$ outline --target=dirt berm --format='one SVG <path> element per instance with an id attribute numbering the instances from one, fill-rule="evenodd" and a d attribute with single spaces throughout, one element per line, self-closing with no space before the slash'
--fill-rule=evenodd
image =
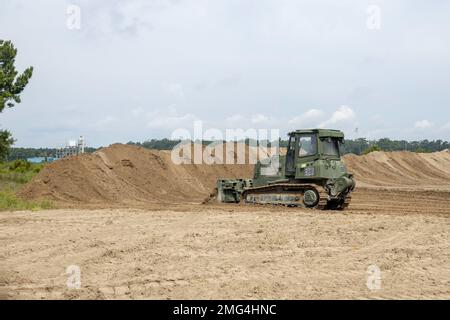
<path id="1" fill-rule="evenodd" d="M 110 204 L 114 203 L 129 204 L 140 202 L 197 202 L 202 200 L 213 190 L 217 178 L 252 177 L 253 165 L 199 165 L 193 164 L 177 165 L 172 162 L 170 151 L 150 150 L 129 145 L 115 144 L 94 153 L 59 160 L 48 165 L 29 183 L 19 191 L 19 195 L 25 198 L 46 198 L 63 203 Z M 399 187 L 418 186 L 450 189 L 450 152 L 444 151 L 430 154 L 419 154 L 407 152 L 374 152 L 365 156 L 346 155 L 344 158 L 349 170 L 355 174 L 359 187 Z"/>
<path id="2" fill-rule="evenodd" d="M 361 187 L 387 187 L 402 188 L 423 189 L 450 190 L 450 149 L 444 151 L 431 153 L 397 152 L 373 152 L 363 156 L 357 156 L 352 154 L 344 156 L 344 160 L 350 171 L 354 173 L 357 181 L 357 185 Z"/>
<path id="3" fill-rule="evenodd" d="M 183 165 L 177 165 L 172 162 L 170 151 L 149 150 L 144 148 L 129 145 L 115 144 L 108 147 L 103 148 L 92 154 L 85 154 L 56 161 L 48 165 L 29 183 L 19 191 L 19 195 L 26 198 L 46 198 L 59 202 L 108 203 L 119 203 L 130 204 L 134 202 L 151 202 L 198 201 L 205 198 L 211 191 L 218 177 L 249 177 L 252 171 L 252 165 L 199 165 L 195 164 Z"/>

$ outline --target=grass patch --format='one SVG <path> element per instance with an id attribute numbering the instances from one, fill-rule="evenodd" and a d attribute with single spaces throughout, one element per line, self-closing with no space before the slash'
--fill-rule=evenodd
<path id="1" fill-rule="evenodd" d="M 11 191 L 0 191 L 0 211 L 11 210 L 34 210 L 32 211 L 38 210 L 49 209 L 53 208 L 53 205 L 50 201 L 45 199 L 41 200 L 25 200 L 18 197 Z"/>
<path id="2" fill-rule="evenodd" d="M 34 210 L 49 209 L 53 207 L 53 205 L 50 201 L 45 199 L 41 200 L 25 200 L 16 196 L 15 193 L 20 187 L 30 181 L 34 176 L 38 174 L 45 164 L 33 164 L 23 160 L 15 160 L 17 161 L 0 163 L 0 211 L 11 210 Z"/>
<path id="3" fill-rule="evenodd" d="M 0 191 L 7 190 L 15 191 L 19 189 L 22 185 L 30 181 L 34 176 L 38 174 L 45 164 L 33 164 L 28 162 L 24 160 L 16 160 L 16 161 L 0 163 Z"/>

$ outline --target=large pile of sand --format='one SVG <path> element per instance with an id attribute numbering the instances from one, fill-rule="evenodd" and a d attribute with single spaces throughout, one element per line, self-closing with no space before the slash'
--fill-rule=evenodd
<path id="1" fill-rule="evenodd" d="M 406 186 L 425 187 L 433 187 L 438 190 L 441 187 L 449 188 L 450 184 L 450 150 L 440 152 L 428 153 L 396 152 L 373 152 L 363 156 L 349 155 L 344 156 L 344 160 L 351 172 L 353 172 L 357 180 L 357 185 L 362 186 L 389 186 L 402 187 Z"/>
<path id="2" fill-rule="evenodd" d="M 120 203 L 129 204 L 139 202 L 197 202 L 204 199 L 213 189 L 217 178 L 251 178 L 253 171 L 253 165 L 198 165 L 192 164 L 176 165 L 171 161 L 171 152 L 151 150 L 127 145 L 116 144 L 93 153 L 59 160 L 46 166 L 36 177 L 18 193 L 25 198 L 47 198 L 61 202 L 90 203 Z M 374 152 L 364 156 L 346 155 L 344 159 L 350 171 L 355 174 L 358 186 L 434 186 L 438 188 L 443 185 L 450 186 L 450 151 L 427 154 L 419 154 L 407 152 Z"/>
<path id="3" fill-rule="evenodd" d="M 253 170 L 251 165 L 198 165 L 194 164 L 176 165 L 171 161 L 171 151 L 163 151 L 151 150 L 129 145 L 116 144 L 91 154 L 87 154 L 58 160 L 48 165 L 28 184 L 19 192 L 20 196 L 27 198 L 46 198 L 62 202 L 105 203 L 122 203 L 145 202 L 197 201 L 206 197 L 214 188 L 217 178 L 222 177 L 230 178 L 241 177 L 250 178 Z"/>

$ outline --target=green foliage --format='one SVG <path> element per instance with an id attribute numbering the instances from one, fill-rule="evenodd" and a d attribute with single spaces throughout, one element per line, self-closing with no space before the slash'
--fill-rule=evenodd
<path id="1" fill-rule="evenodd" d="M 415 151 L 418 153 L 429 153 L 432 152 L 424 148 L 420 147 Z"/>
<path id="2" fill-rule="evenodd" d="M 41 200 L 31 201 L 22 199 L 16 196 L 13 192 L 7 190 L 5 191 L 0 191 L 0 211 L 11 210 L 36 210 L 49 209 L 53 208 L 53 204 L 48 200 L 45 199 Z"/>
<path id="3" fill-rule="evenodd" d="M 147 140 L 141 143 L 139 142 L 129 142 L 126 144 L 133 145 L 134 145 L 150 149 L 163 150 L 172 150 L 177 144 L 181 142 L 181 140 L 170 140 L 165 138 L 160 140 L 156 139 Z"/>
<path id="4" fill-rule="evenodd" d="M 11 145 L 14 143 L 14 140 L 9 132 L 5 130 L 0 130 L 0 161 L 4 160 L 7 156 L 8 156 Z"/>
<path id="5" fill-rule="evenodd" d="M 0 112 L 2 112 L 5 107 L 13 107 L 15 103 L 20 103 L 21 101 L 20 95 L 28 83 L 29 79 L 32 77 L 33 67 L 27 68 L 23 73 L 19 75 L 14 66 L 17 53 L 17 51 L 11 41 L 0 40 Z"/>
<path id="6" fill-rule="evenodd" d="M 355 140 L 346 140 L 342 147 L 343 154 L 350 153 L 361 154 L 373 145 L 378 146 L 381 150 L 386 151 L 400 151 L 423 152 L 434 152 L 441 151 L 446 149 L 450 149 L 450 143 L 439 139 L 431 141 L 427 140 L 416 141 L 396 140 L 392 140 L 388 138 L 384 138 L 377 140 L 372 140 L 370 141 L 364 138 L 360 138 Z"/>
<path id="7" fill-rule="evenodd" d="M 21 101 L 20 95 L 28 83 L 29 79 L 32 77 L 33 67 L 29 67 L 21 74 L 18 73 L 15 68 L 15 58 L 17 54 L 17 51 L 11 41 L 0 40 L 0 114 L 6 107 L 10 108 L 14 106 L 14 103 L 20 103 Z M 3 129 L 0 133 L 0 161 L 5 159 L 8 156 L 9 150 L 14 141 L 10 133 Z"/>
<path id="8" fill-rule="evenodd" d="M 22 199 L 16 196 L 15 193 L 22 185 L 28 182 L 41 170 L 44 165 L 42 164 L 33 164 L 23 160 L 18 160 L 7 163 L 0 163 L 0 210 L 32 210 L 49 209 L 53 206 L 50 201 L 43 199 L 44 200 L 31 201 Z"/>
<path id="9" fill-rule="evenodd" d="M 369 147 L 364 150 L 363 152 L 364 156 L 366 154 L 368 154 L 375 151 L 382 151 L 382 149 L 377 145 L 373 145 Z"/>
<path id="10" fill-rule="evenodd" d="M 33 164 L 23 160 L 18 160 L 13 162 L 5 163 L 0 163 L 0 190 L 6 189 L 15 190 L 19 188 L 22 185 L 30 181 L 42 168 L 45 164 Z"/>
<path id="11" fill-rule="evenodd" d="M 31 167 L 31 163 L 28 162 L 24 160 L 15 160 L 9 164 L 9 170 L 22 173 L 28 171 Z"/>
<path id="12" fill-rule="evenodd" d="M 28 173 L 32 175 L 37 174 L 41 170 L 44 165 L 45 164 L 34 164 L 24 160 L 19 159 L 9 163 L 9 170 L 12 172 L 26 174 Z"/>

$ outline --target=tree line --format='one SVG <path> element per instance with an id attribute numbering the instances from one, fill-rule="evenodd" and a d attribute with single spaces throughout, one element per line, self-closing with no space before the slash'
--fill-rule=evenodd
<path id="1" fill-rule="evenodd" d="M 365 138 L 361 138 L 353 140 L 346 140 L 343 146 L 343 153 L 364 154 L 371 150 L 376 151 L 376 150 L 383 151 L 407 151 L 423 153 L 428 152 L 435 152 L 450 149 L 450 143 L 439 139 L 437 140 L 427 140 L 427 139 L 418 141 L 392 140 L 388 138 L 384 138 L 376 140 L 369 140 Z"/>
<path id="2" fill-rule="evenodd" d="M 388 138 L 384 138 L 376 140 L 369 140 L 365 138 L 353 139 L 355 140 L 347 139 L 342 146 L 342 154 L 346 154 L 351 153 L 360 155 L 373 151 L 395 151 L 426 152 L 432 152 L 441 151 L 446 149 L 450 149 L 450 142 L 441 140 L 422 140 L 418 141 L 392 140 Z M 56 148 L 11 148 L 9 153 L 8 160 L 25 159 L 35 157 L 54 157 L 57 150 Z M 171 150 L 182 141 L 166 139 L 152 139 L 141 142 L 128 142 L 127 144 L 141 147 L 149 149 L 162 150 Z M 97 150 L 97 148 L 87 147 L 84 152 L 91 153 Z M 288 142 L 287 140 L 281 140 L 280 147 L 286 147 Z M 212 141 L 202 141 L 206 145 Z M 249 139 L 245 142 L 249 144 Z"/>
<path id="3" fill-rule="evenodd" d="M 416 141 L 396 140 L 392 140 L 388 138 L 383 138 L 376 140 L 369 140 L 365 138 L 359 138 L 357 139 L 346 139 L 341 148 L 342 154 L 346 154 L 351 153 L 359 155 L 366 153 L 369 151 L 407 151 L 424 153 L 425 152 L 435 152 L 450 149 L 450 142 L 441 140 L 427 140 L 427 139 Z M 180 140 L 160 139 L 152 139 L 142 142 L 129 142 L 127 144 L 139 146 L 150 149 L 165 150 L 170 150 L 179 143 L 182 142 Z M 280 140 L 280 147 L 287 147 L 288 143 L 288 140 Z M 212 142 L 210 141 L 202 141 L 206 145 Z M 249 144 L 250 140 L 248 138 L 245 142 Z M 266 144 L 270 146 L 271 142 Z"/>
<path id="4" fill-rule="evenodd" d="M 400 151 L 423 152 L 432 152 L 441 151 L 446 149 L 450 149 L 450 143 L 439 139 L 437 140 L 427 140 L 427 139 L 418 141 L 392 140 L 388 138 L 384 138 L 376 140 L 369 140 L 365 138 L 361 138 L 357 139 L 346 139 L 342 147 L 342 154 L 352 153 L 360 155 L 372 149 L 383 151 Z M 153 139 L 142 142 L 128 142 L 128 144 L 133 145 L 140 146 L 145 148 L 161 150 L 171 150 L 176 145 L 181 142 L 180 140 L 160 139 Z M 282 147 L 287 147 L 288 143 L 288 140 L 281 140 L 280 145 Z M 212 141 L 203 141 L 203 144 L 208 144 Z M 245 142 L 249 144 L 250 140 L 248 138 Z M 272 143 L 268 143 L 269 147 Z"/>

